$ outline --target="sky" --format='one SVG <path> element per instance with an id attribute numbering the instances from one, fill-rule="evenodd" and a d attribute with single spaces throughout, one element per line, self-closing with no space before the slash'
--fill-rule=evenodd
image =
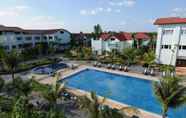
<path id="1" fill-rule="evenodd" d="M 146 32 L 156 31 L 156 26 L 153 25 L 153 23 L 157 18 L 166 17 L 173 17 L 177 16 L 182 17 L 186 17 L 186 0 L 1 0 L 0 5 L 0 24 L 10 26 L 17 26 L 28 29 L 34 28 L 35 29 L 63 28 L 68 30 L 71 32 L 92 32 L 94 24 L 101 24 L 103 31 L 114 31 L 137 32 L 141 32 L 148 31 Z"/>

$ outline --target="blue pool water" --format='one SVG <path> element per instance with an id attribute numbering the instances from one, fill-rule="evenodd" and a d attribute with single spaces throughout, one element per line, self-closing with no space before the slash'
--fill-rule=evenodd
<path id="1" fill-rule="evenodd" d="M 139 79 L 137 78 L 127 76 L 123 76 L 115 74 L 98 71 L 96 70 L 88 69 L 83 71 L 82 71 L 71 76 L 67 78 L 66 77 L 67 84 L 70 88 L 71 87 L 88 91 L 94 91 L 99 95 L 118 101 L 125 104 L 131 105 L 135 107 L 143 109 L 154 113 L 161 114 L 161 107 L 159 103 L 154 96 L 153 92 L 152 83 L 151 81 Z M 168 117 L 171 118 L 186 118 L 186 107 L 177 109 L 170 109 L 168 113 Z"/>

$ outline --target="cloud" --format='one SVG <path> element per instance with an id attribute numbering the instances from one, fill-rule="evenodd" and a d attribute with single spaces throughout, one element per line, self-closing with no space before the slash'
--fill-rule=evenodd
<path id="1" fill-rule="evenodd" d="M 18 16 L 24 13 L 26 9 L 30 8 L 27 6 L 16 6 L 14 7 L 7 8 L 3 9 L 0 9 L 0 17 L 11 17 Z"/>
<path id="2" fill-rule="evenodd" d="M 110 0 L 109 3 L 109 5 L 113 6 L 122 7 L 123 6 L 128 7 L 132 7 L 136 4 L 136 0 Z"/>
<path id="3" fill-rule="evenodd" d="M 34 17 L 27 22 L 23 24 L 23 27 L 30 28 L 39 28 L 43 29 L 52 28 L 59 28 L 65 25 L 64 24 L 64 23 L 58 20 L 51 16 L 36 16 Z"/>
<path id="4" fill-rule="evenodd" d="M 90 15 L 88 16 L 92 15 L 96 15 L 100 13 L 109 13 L 113 11 L 113 9 L 109 7 L 105 8 L 99 7 L 94 9 L 88 10 L 84 9 L 80 10 L 80 15 L 88 15 L 86 16 Z M 116 12 L 120 12 L 117 8 Z"/>
<path id="5" fill-rule="evenodd" d="M 172 10 L 170 15 L 176 17 L 186 17 L 186 8 L 176 8 L 172 9 Z"/>

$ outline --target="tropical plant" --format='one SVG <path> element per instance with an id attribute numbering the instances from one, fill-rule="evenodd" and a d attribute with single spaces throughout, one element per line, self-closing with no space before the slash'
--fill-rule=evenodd
<path id="1" fill-rule="evenodd" d="M 154 83 L 153 88 L 154 86 L 154 93 L 160 103 L 161 103 L 162 107 L 162 117 L 165 118 L 166 118 L 169 107 L 173 108 L 177 108 L 185 104 L 186 102 L 186 87 L 182 85 L 181 86 L 182 79 L 174 77 L 166 77 L 161 79 L 160 80 L 160 81 Z"/>
<path id="2" fill-rule="evenodd" d="M 65 89 L 65 83 L 58 83 L 59 77 L 60 79 L 60 75 L 58 72 L 53 79 L 53 82 L 51 88 L 45 93 L 44 94 L 45 99 L 47 99 L 50 103 L 51 106 L 55 109 L 56 109 L 57 101 L 61 96 L 61 94 Z"/>
<path id="3" fill-rule="evenodd" d="M 171 73 L 175 71 L 175 67 L 171 65 L 161 65 L 160 67 L 160 71 L 166 74 L 164 75 L 166 76 L 170 76 L 170 72 Z"/>
<path id="4" fill-rule="evenodd" d="M 137 54 L 136 56 L 136 50 L 133 48 L 127 48 L 123 50 L 123 55 L 125 59 L 127 59 L 128 64 L 130 65 L 136 62 L 136 58 Z"/>
<path id="5" fill-rule="evenodd" d="M 4 86 L 5 82 L 3 81 L 5 80 L 0 77 L 0 92 Z"/>
<path id="6" fill-rule="evenodd" d="M 150 50 L 150 51 L 144 54 L 144 61 L 146 65 L 147 63 L 148 67 L 153 65 L 155 62 L 155 57 L 156 59 L 154 51 Z"/>
<path id="7" fill-rule="evenodd" d="M 97 40 L 100 36 L 102 33 L 102 29 L 100 25 L 98 24 L 94 26 L 94 32 L 92 34 L 94 39 Z"/>
<path id="8" fill-rule="evenodd" d="M 81 109 L 86 109 L 88 112 L 90 116 L 90 118 L 109 118 L 107 117 L 112 118 L 128 118 L 127 116 L 119 112 L 118 110 L 110 108 L 110 107 L 104 105 L 104 104 L 106 100 L 105 96 L 103 99 L 99 99 L 95 93 L 93 91 L 92 93 L 91 91 L 90 96 L 83 96 L 79 98 L 80 106 Z"/>
<path id="9" fill-rule="evenodd" d="M 24 97 L 20 97 L 17 101 L 16 99 L 15 105 L 14 103 L 12 114 L 12 118 L 27 118 L 28 116 L 28 103 L 26 102 L 28 102 L 26 98 Z"/>
<path id="10" fill-rule="evenodd" d="M 14 78 L 14 74 L 18 66 L 19 62 L 19 56 L 17 52 L 13 50 L 14 51 L 12 51 L 9 53 L 7 53 L 3 54 L 2 58 L 4 66 L 5 66 L 7 70 L 11 73 L 12 77 L 13 80 Z"/>

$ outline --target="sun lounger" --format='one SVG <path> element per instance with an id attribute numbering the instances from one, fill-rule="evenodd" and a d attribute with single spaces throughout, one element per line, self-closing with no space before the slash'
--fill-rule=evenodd
<path id="1" fill-rule="evenodd" d="M 144 75 L 148 75 L 148 70 L 149 69 L 145 68 L 143 73 Z"/>
<path id="2" fill-rule="evenodd" d="M 124 72 L 128 72 L 128 66 L 124 66 L 124 70 L 123 68 Z"/>
<path id="3" fill-rule="evenodd" d="M 112 65 L 111 64 L 107 64 L 107 68 L 110 69 Z"/>
<path id="4" fill-rule="evenodd" d="M 114 70 L 116 69 L 116 65 L 114 64 L 110 67 Z"/>
<path id="5" fill-rule="evenodd" d="M 154 69 L 150 69 L 150 74 L 151 76 L 155 76 L 155 74 Z"/>
<path id="6" fill-rule="evenodd" d="M 121 72 L 124 68 L 122 65 L 119 65 L 119 69 Z"/>

